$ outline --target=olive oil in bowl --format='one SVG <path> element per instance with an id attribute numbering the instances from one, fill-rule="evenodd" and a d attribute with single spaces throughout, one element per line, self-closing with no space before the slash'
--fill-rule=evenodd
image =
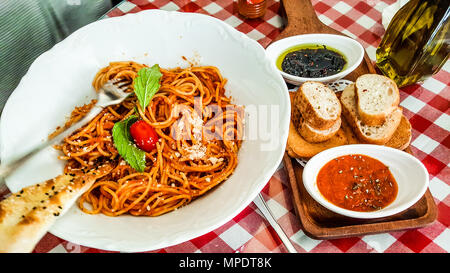
<path id="1" fill-rule="evenodd" d="M 294 76 L 306 78 L 319 78 L 337 74 L 346 68 L 347 63 L 346 59 L 342 53 L 335 49 L 325 45 L 311 44 L 300 44 L 287 49 L 277 58 L 276 63 L 277 68 L 284 72 Z"/>
<path id="2" fill-rule="evenodd" d="M 389 77 L 396 82 L 399 87 L 422 81 L 434 74 L 437 73 L 449 57 L 449 47 L 450 35 L 449 31 L 450 23 L 449 19 L 450 9 L 448 0 L 409 0 L 396 14 L 390 23 L 383 38 L 376 52 L 376 64 L 383 74 Z"/>

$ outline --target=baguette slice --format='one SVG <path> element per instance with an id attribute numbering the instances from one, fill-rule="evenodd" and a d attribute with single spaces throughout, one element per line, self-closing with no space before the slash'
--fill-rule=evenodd
<path id="1" fill-rule="evenodd" d="M 67 211 L 81 194 L 88 190 L 97 179 L 109 173 L 112 169 L 111 165 L 106 164 L 85 174 L 81 174 L 76 176 L 66 175 L 60 175 L 43 183 L 37 184 L 23 188 L 20 192 L 12 194 L 7 198 L 0 202 L 0 252 L 19 253 L 31 252 L 35 246 L 57 219 Z"/>
<path id="2" fill-rule="evenodd" d="M 405 150 L 410 144 L 412 136 L 411 125 L 407 118 L 406 118 L 403 114 L 399 125 L 393 135 L 390 139 L 385 145 L 386 146 L 394 148 L 401 150 Z"/>
<path id="3" fill-rule="evenodd" d="M 315 82 L 304 82 L 301 86 L 295 93 L 294 104 L 299 109 L 304 120 L 315 129 L 322 130 L 330 129 L 340 117 L 341 113 L 341 105 L 334 91 L 333 91 L 323 83 Z"/>
<path id="4" fill-rule="evenodd" d="M 389 141 L 400 123 L 402 116 L 402 108 L 397 107 L 386 119 L 386 120 L 381 126 L 370 126 L 363 123 L 358 112 L 356 100 L 355 84 L 351 84 L 344 89 L 340 98 L 343 108 L 343 113 L 345 118 L 361 142 L 374 144 L 383 145 Z"/>
<path id="5" fill-rule="evenodd" d="M 383 144 L 386 146 L 397 149 L 401 150 L 405 150 L 410 144 L 411 138 L 412 136 L 411 125 L 407 118 L 403 114 L 399 125 L 394 133 L 387 143 Z M 353 133 L 353 129 L 347 123 L 345 118 L 342 119 L 342 123 L 341 127 L 345 133 L 347 137 L 348 143 L 346 144 L 358 144 L 362 142 L 357 138 L 355 133 Z"/>
<path id="6" fill-rule="evenodd" d="M 379 126 L 383 124 L 391 113 L 397 109 L 400 99 L 399 91 L 397 86 L 394 81 L 384 76 L 376 74 L 366 74 L 357 78 L 355 84 L 356 88 L 357 106 L 358 112 L 363 123 L 370 126 Z"/>
<path id="7" fill-rule="evenodd" d="M 317 143 L 325 141 L 333 137 L 337 132 L 341 126 L 341 118 L 339 117 L 330 128 L 322 130 L 315 128 L 306 121 L 304 120 L 298 107 L 292 107 L 292 112 L 291 119 L 296 129 L 301 136 L 307 141 L 313 143 Z"/>
<path id="8" fill-rule="evenodd" d="M 348 144 L 347 136 L 343 130 L 339 129 L 335 135 L 329 139 L 323 142 L 317 143 L 311 143 L 307 141 L 300 135 L 291 121 L 289 129 L 289 133 L 288 138 L 286 149 L 288 153 L 291 157 L 298 158 L 310 158 L 319 153 L 323 151 L 331 148 L 340 146 Z"/>
<path id="9" fill-rule="evenodd" d="M 307 141 L 313 143 L 317 143 L 325 141 L 333 137 L 341 127 L 341 118 L 339 118 L 333 125 L 333 126 L 328 129 L 323 130 L 319 130 L 314 128 L 309 124 L 305 121 L 302 122 L 301 125 L 298 130 L 299 130 L 300 135 Z"/>

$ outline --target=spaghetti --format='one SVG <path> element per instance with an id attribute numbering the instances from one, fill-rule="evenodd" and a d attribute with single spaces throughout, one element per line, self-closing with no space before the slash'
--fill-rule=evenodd
<path id="1" fill-rule="evenodd" d="M 64 172 L 70 174 L 80 170 L 84 172 L 106 163 L 113 165 L 113 170 L 98 180 L 79 200 L 79 207 L 84 213 L 95 214 L 101 213 L 110 216 L 116 216 L 124 214 L 152 216 L 157 216 L 175 210 L 207 192 L 231 176 L 238 163 L 237 154 L 241 144 L 243 129 L 243 108 L 232 104 L 229 97 L 225 96 L 224 86 L 226 81 L 215 66 L 186 68 L 162 69 L 161 87 L 151 100 L 146 109 L 142 109 L 134 94 L 118 105 L 107 107 L 89 123 L 55 147 L 65 155 L 59 157 L 67 161 Z M 146 153 L 146 166 L 144 172 L 137 172 L 124 161 L 115 148 L 112 136 L 112 129 L 115 123 L 123 120 L 134 114 L 154 128 L 158 135 L 159 139 L 154 150 Z M 99 71 L 94 78 L 93 85 L 96 91 L 109 80 L 115 80 L 128 85 L 127 92 L 133 92 L 133 80 L 144 65 L 131 62 L 114 62 Z M 79 113 L 86 113 L 93 103 L 77 109 L 73 118 L 79 118 Z"/>

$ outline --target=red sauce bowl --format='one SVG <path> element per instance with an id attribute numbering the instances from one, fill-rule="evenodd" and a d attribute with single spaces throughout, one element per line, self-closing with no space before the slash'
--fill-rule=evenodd
<path id="1" fill-rule="evenodd" d="M 425 193 L 429 184 L 429 174 L 424 165 L 415 157 L 405 152 L 384 146 L 363 144 L 347 145 L 326 150 L 318 154 L 309 160 L 304 169 L 302 179 L 306 189 L 313 199 L 326 208 L 334 212 L 348 217 L 365 219 L 387 217 L 402 212 L 416 203 Z"/>

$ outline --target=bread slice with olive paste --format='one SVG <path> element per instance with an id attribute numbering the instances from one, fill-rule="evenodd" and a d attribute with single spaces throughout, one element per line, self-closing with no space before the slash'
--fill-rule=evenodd
<path id="1" fill-rule="evenodd" d="M 390 114 L 397 109 L 400 99 L 399 91 L 395 82 L 385 76 L 376 74 L 366 74 L 357 78 L 355 83 L 356 89 L 357 106 L 358 112 L 363 123 L 370 126 L 381 125 L 386 121 Z"/>
<path id="2" fill-rule="evenodd" d="M 313 128 L 317 130 L 326 130 L 336 125 L 336 121 L 340 118 L 341 112 L 341 105 L 334 91 L 324 84 L 319 82 L 313 82 L 309 81 L 302 84 L 295 94 L 294 101 L 294 106 L 299 109 L 304 120 Z"/>

